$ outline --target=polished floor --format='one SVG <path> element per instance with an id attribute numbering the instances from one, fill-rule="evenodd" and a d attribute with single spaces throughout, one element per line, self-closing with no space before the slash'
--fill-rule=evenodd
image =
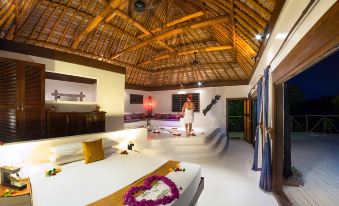
<path id="1" fill-rule="evenodd" d="M 258 186 L 260 173 L 251 170 L 253 151 L 252 147 L 243 140 L 230 140 L 229 145 L 224 157 L 218 161 L 198 163 L 202 166 L 202 174 L 205 178 L 205 188 L 198 203 L 198 206 L 227 206 L 225 205 L 234 206 L 273 206 L 278 205 L 272 193 L 265 193 Z"/>
<path id="2" fill-rule="evenodd" d="M 305 133 L 300 133 L 292 135 L 292 165 L 302 172 L 305 185 L 302 187 L 284 187 L 284 191 L 294 205 L 303 206 L 335 206 L 339 205 L 339 135 L 331 134 L 326 135 Z"/>
<path id="3" fill-rule="evenodd" d="M 273 206 L 278 205 L 272 193 L 266 193 L 259 189 L 258 182 L 259 184 L 259 172 L 255 172 L 250 169 L 252 165 L 253 151 L 252 146 L 242 140 L 230 140 L 226 151 L 223 156 L 216 160 L 204 161 L 190 161 L 199 164 L 202 168 L 202 174 L 205 178 L 205 188 L 199 199 L 198 206 Z"/>

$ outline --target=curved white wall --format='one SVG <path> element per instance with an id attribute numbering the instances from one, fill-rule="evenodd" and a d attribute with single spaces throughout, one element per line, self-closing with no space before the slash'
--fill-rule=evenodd
<path id="1" fill-rule="evenodd" d="M 255 72 L 250 82 L 251 85 L 255 84 L 263 73 L 263 71 L 265 68 L 271 61 L 273 57 L 274 57 L 286 36 L 305 8 L 309 2 L 309 0 L 286 0 L 284 7 L 281 12 L 279 17 L 271 34 L 265 34 L 270 36 L 267 44 L 262 56 L 261 57 Z M 283 49 L 280 53 L 275 59 L 272 63 L 271 67 L 271 71 L 273 71 L 285 57 L 302 38 L 312 27 L 325 13 L 337 0 L 317 0 L 314 6 L 304 18 L 289 39 Z"/>
<path id="2" fill-rule="evenodd" d="M 178 90 L 158 91 L 147 92 L 126 89 L 126 94 L 128 97 L 130 93 L 134 93 L 139 92 L 138 94 L 144 94 L 144 97 L 152 96 L 154 105 L 153 114 L 158 113 L 172 113 L 171 109 L 172 103 L 172 94 L 195 93 L 200 93 L 200 112 L 195 114 L 195 120 L 193 126 L 213 128 L 219 127 L 224 129 L 226 126 L 226 98 L 246 98 L 251 87 L 252 86 L 246 85 L 239 86 L 212 87 L 205 88 L 187 89 Z M 205 117 L 201 111 L 210 103 L 212 99 L 216 95 L 221 95 L 221 98 L 216 105 L 215 104 Z M 139 108 L 133 108 L 133 106 L 129 105 L 129 97 L 125 99 L 125 113 L 137 112 L 138 111 L 143 111 L 141 107 Z"/>

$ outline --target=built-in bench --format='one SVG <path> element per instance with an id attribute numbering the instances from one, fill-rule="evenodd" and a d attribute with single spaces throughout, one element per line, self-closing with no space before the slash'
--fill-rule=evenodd
<path id="1" fill-rule="evenodd" d="M 157 113 L 150 118 L 151 122 L 150 122 L 152 126 L 157 125 L 175 127 L 179 127 L 180 125 L 180 118 L 182 117 L 180 113 L 172 113 L 167 114 Z M 148 117 L 146 114 L 140 113 L 134 113 L 130 114 L 125 114 L 124 117 L 124 123 L 125 128 L 135 128 L 142 127 L 146 126 L 146 122 Z"/>

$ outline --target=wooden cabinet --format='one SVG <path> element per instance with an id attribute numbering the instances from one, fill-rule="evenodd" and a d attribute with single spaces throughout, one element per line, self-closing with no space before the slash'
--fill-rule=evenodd
<path id="1" fill-rule="evenodd" d="M 105 112 L 69 112 L 71 113 L 63 112 L 47 112 L 46 117 L 47 121 L 47 137 L 57 137 L 83 134 L 103 132 L 105 131 Z"/>
<path id="2" fill-rule="evenodd" d="M 47 128 L 46 129 L 47 137 L 59 137 L 66 136 L 70 135 L 70 117 L 69 113 L 65 112 L 47 112 L 46 117 L 46 124 Z"/>
<path id="3" fill-rule="evenodd" d="M 89 128 L 88 128 L 90 132 L 96 133 L 100 132 L 105 131 L 105 113 L 103 112 L 99 112 L 101 113 L 92 113 L 89 115 L 91 124 L 89 124 Z"/>
<path id="4" fill-rule="evenodd" d="M 90 113 L 86 113 L 80 112 L 82 113 L 76 112 L 74 112 L 70 114 L 71 123 L 70 126 L 70 134 L 73 135 L 78 135 L 82 134 L 91 133 L 89 129 L 89 125 L 91 124 L 90 119 Z"/>
<path id="5" fill-rule="evenodd" d="M 31 189 L 30 182 L 31 181 L 27 180 L 27 188 L 23 190 L 20 190 L 16 191 L 16 193 L 7 197 L 0 197 L 0 205 L 3 206 L 32 206 L 31 201 Z M 0 194 L 2 195 L 6 190 L 7 189 L 11 189 L 1 185 L 0 186 Z"/>
<path id="6" fill-rule="evenodd" d="M 26 195 L 22 195 L 13 197 L 0 197 L 0 205 L 3 206 L 32 206 L 31 200 L 31 196 L 28 194 L 24 194 Z"/>
<path id="7" fill-rule="evenodd" d="M 6 143 L 26 140 L 37 139 L 44 137 L 45 131 L 45 120 L 44 116 L 45 106 L 45 75 L 44 77 L 45 69 L 44 65 L 33 63 L 9 59 L 4 58 L 0 58 L 0 141 Z"/>
<path id="8" fill-rule="evenodd" d="M 30 182 L 31 181 L 27 180 L 27 188 L 23 190 L 20 190 L 16 191 L 16 193 L 7 197 L 0 197 L 0 205 L 3 206 L 32 206 L 31 201 L 31 191 Z M 6 190 L 7 189 L 11 189 L 1 185 L 0 186 L 0 194 L 3 194 Z"/>

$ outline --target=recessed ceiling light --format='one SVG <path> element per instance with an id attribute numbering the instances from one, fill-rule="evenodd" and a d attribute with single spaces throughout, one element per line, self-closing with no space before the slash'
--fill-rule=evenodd
<path id="1" fill-rule="evenodd" d="M 197 84 L 199 87 L 202 86 L 202 82 L 198 81 L 200 82 L 197 82 Z"/>
<path id="2" fill-rule="evenodd" d="M 261 34 L 257 34 L 255 37 L 255 39 L 260 41 L 261 39 L 262 41 L 262 35 Z"/>
<path id="3" fill-rule="evenodd" d="M 182 83 L 180 86 L 183 87 Z"/>

